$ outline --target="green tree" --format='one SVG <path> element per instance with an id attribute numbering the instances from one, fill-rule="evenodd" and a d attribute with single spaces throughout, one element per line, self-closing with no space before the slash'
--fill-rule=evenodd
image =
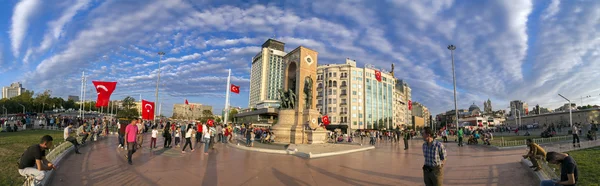
<path id="1" fill-rule="evenodd" d="M 135 98 L 129 96 L 125 98 L 124 98 L 122 102 L 123 108 L 118 110 L 117 118 L 135 118 L 139 117 L 139 112 L 137 108 L 135 106 Z"/>
<path id="2" fill-rule="evenodd" d="M 215 122 L 220 123 L 221 123 L 221 118 L 215 118 Z"/>
<path id="3" fill-rule="evenodd" d="M 231 122 L 233 122 L 234 118 L 234 117 L 238 112 L 238 110 L 236 109 L 230 109 L 228 117 L 228 121 Z"/>
<path id="4" fill-rule="evenodd" d="M 136 102 L 135 98 L 131 97 L 132 96 L 127 96 L 127 97 L 123 99 L 123 103 L 122 104 L 125 109 L 132 109 L 130 108 L 135 107 L 135 100 Z"/>

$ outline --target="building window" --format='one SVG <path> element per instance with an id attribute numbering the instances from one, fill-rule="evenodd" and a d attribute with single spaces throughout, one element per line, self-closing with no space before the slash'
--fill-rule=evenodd
<path id="1" fill-rule="evenodd" d="M 337 87 L 337 81 L 333 81 L 333 86 L 336 87 Z"/>
<path id="2" fill-rule="evenodd" d="M 352 114 L 352 117 L 355 118 L 356 118 L 356 114 Z"/>
<path id="3" fill-rule="evenodd" d="M 333 77 L 336 77 L 337 73 L 335 72 L 333 72 Z"/>
<path id="4" fill-rule="evenodd" d="M 330 80 L 328 84 L 328 87 L 332 87 L 332 81 Z"/>
<path id="5" fill-rule="evenodd" d="M 352 106 L 352 110 L 356 110 L 356 106 Z"/>
<path id="6" fill-rule="evenodd" d="M 353 91 L 352 94 L 353 95 L 357 95 L 357 91 Z"/>

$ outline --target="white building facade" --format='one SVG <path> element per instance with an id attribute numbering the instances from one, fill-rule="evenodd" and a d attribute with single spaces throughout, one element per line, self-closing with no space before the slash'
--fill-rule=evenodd
<path id="1" fill-rule="evenodd" d="M 279 108 L 279 90 L 283 88 L 284 65 L 283 58 L 286 54 L 284 51 L 284 43 L 273 39 L 268 39 L 262 46 L 261 51 L 256 55 L 252 59 L 250 83 L 249 103 L 248 108 Z"/>

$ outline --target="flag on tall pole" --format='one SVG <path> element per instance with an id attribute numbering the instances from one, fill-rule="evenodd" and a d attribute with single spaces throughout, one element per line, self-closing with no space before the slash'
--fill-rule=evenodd
<path id="1" fill-rule="evenodd" d="M 228 70 L 228 75 L 226 89 L 226 101 L 224 111 L 225 109 L 224 120 L 223 118 L 224 124 L 228 124 L 229 105 L 229 96 L 231 88 L 230 83 L 231 69 Z M 238 91 L 239 93 L 239 88 Z"/>
<path id="2" fill-rule="evenodd" d="M 230 89 L 230 91 L 234 93 L 239 94 L 240 90 L 239 89 L 240 87 L 233 84 L 231 84 Z"/>
<path id="3" fill-rule="evenodd" d="M 111 94 L 112 94 L 116 87 L 117 82 L 112 82 L 96 81 L 92 81 L 97 92 L 97 96 L 96 107 L 104 107 L 108 106 Z"/>
<path id="4" fill-rule="evenodd" d="M 155 104 L 154 102 L 146 101 L 147 100 L 142 100 L 142 109 L 141 107 L 142 113 L 142 119 L 147 120 L 153 120 L 154 116 L 154 112 Z"/>

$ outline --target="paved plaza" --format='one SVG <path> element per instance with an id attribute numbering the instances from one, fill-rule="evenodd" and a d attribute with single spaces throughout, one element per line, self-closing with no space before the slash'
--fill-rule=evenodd
<path id="1" fill-rule="evenodd" d="M 162 149 L 162 138 L 158 138 L 159 149 L 149 151 L 149 135 L 146 135 L 144 147 L 134 155 L 133 165 L 128 165 L 124 156 L 126 151 L 117 148 L 117 136 L 111 136 L 107 139 L 91 143 L 82 148 L 82 155 L 70 154 L 63 160 L 50 185 L 174 185 L 178 186 L 189 185 L 362 185 L 423 185 L 422 170 L 423 159 L 420 140 L 411 140 L 410 150 L 403 150 L 403 144 L 382 143 L 374 150 L 314 159 L 305 159 L 290 155 L 281 155 L 247 151 L 220 144 L 215 145 L 216 151 L 211 151 L 209 155 L 204 155 L 201 147 L 192 152 L 181 154 L 181 148 Z M 526 152 L 524 147 L 510 150 L 496 150 L 483 146 L 466 146 L 459 149 L 455 143 L 447 143 L 448 160 L 444 170 L 444 185 L 455 185 L 459 186 L 481 185 L 490 186 L 497 185 L 524 186 L 535 185 L 532 175 L 520 165 L 520 156 Z"/>

